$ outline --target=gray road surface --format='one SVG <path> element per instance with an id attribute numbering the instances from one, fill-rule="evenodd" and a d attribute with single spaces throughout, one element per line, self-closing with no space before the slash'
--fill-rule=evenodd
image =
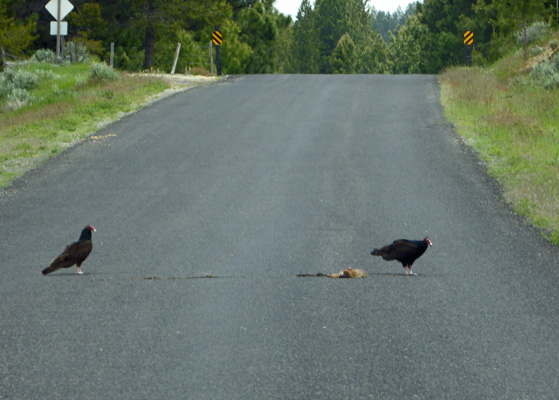
<path id="1" fill-rule="evenodd" d="M 496 187 L 474 157 L 458 140 L 442 117 L 436 76 L 307 76 L 269 75 L 240 77 L 222 83 L 177 94 L 128 117 L 43 165 L 0 194 L 0 399 L 334 399 L 559 399 L 559 252 L 505 206 Z M 418 239 L 428 235 L 435 244 L 413 267 L 418 277 L 404 277 L 401 265 L 368 255 L 373 248 L 401 237 Z M 86 223 L 96 226 L 93 252 L 83 266 L 86 275 L 76 277 L 74 268 L 43 277 L 40 272 L 69 242 L 76 240 Z M 349 280 L 295 277 L 302 273 L 333 273 L 349 266 L 369 271 L 367 279 Z"/>

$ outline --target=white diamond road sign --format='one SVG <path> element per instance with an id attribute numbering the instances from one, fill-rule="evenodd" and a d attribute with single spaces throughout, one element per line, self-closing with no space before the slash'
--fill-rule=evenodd
<path id="1" fill-rule="evenodd" d="M 51 13 L 56 20 L 58 17 L 58 2 L 60 1 L 60 17 L 61 21 L 69 12 L 71 12 L 74 7 L 68 0 L 52 0 L 44 7 Z"/>

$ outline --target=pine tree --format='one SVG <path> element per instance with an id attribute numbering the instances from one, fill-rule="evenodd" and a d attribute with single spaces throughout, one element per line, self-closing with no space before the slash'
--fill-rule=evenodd
<path id="1" fill-rule="evenodd" d="M 35 34 L 37 17 L 36 16 L 28 18 L 25 22 L 16 22 L 13 17 L 8 17 L 6 4 L 0 1 L 0 46 L 4 48 L 7 53 L 17 56 L 22 56 L 31 45 L 37 37 Z M 0 62 L 2 62 L 1 57 Z"/>
<path id="2" fill-rule="evenodd" d="M 299 8 L 297 16 L 297 20 L 294 24 L 293 29 L 292 56 L 292 66 L 293 72 L 300 73 L 306 73 L 311 74 L 319 72 L 319 62 L 320 54 L 318 46 L 318 31 L 316 27 L 316 17 L 314 11 L 311 6 L 309 0 L 303 0 Z"/>
<path id="3" fill-rule="evenodd" d="M 333 73 L 338 74 L 351 74 L 356 72 L 357 57 L 355 45 L 349 34 L 345 32 L 340 39 L 336 47 L 333 51 L 331 65 L 332 65 Z"/>

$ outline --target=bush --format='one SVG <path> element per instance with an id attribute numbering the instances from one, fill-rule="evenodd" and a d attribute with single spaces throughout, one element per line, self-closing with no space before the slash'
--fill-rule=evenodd
<path id="1" fill-rule="evenodd" d="M 69 42 L 65 44 L 65 52 L 66 60 L 73 60 L 73 62 L 82 62 L 87 61 L 90 57 L 87 47 L 82 44 L 78 42 Z M 76 57 L 76 46 L 77 48 L 77 60 Z"/>
<path id="2" fill-rule="evenodd" d="M 549 24 L 545 22 L 536 22 L 526 28 L 526 43 L 533 43 L 537 41 L 549 33 L 551 28 Z M 516 32 L 515 36 L 519 44 L 524 44 L 524 29 L 520 29 L 522 30 Z"/>
<path id="3" fill-rule="evenodd" d="M 19 69 L 21 70 L 9 70 L 1 75 L 2 77 L 0 80 L 0 97 L 4 97 L 9 95 L 11 93 L 16 89 L 21 89 L 28 90 L 33 88 L 37 85 L 39 80 L 38 76 L 34 73 L 29 72 Z"/>
<path id="4" fill-rule="evenodd" d="M 14 88 L 7 96 L 7 100 L 6 105 L 8 109 L 12 110 L 16 110 L 28 104 L 32 99 L 32 97 L 28 91 L 24 89 L 18 88 Z"/>
<path id="5" fill-rule="evenodd" d="M 53 63 L 55 63 L 56 59 L 56 55 L 52 50 L 48 49 L 41 49 L 36 51 L 32 58 L 34 60 L 38 62 Z"/>
<path id="6" fill-rule="evenodd" d="M 557 39 L 554 39 L 549 42 L 549 44 L 550 48 L 554 51 L 558 46 L 559 44 Z"/>
<path id="7" fill-rule="evenodd" d="M 530 52 L 532 56 L 536 56 L 543 53 L 544 51 L 545 50 L 541 47 L 539 46 L 535 46 L 530 49 Z"/>
<path id="8" fill-rule="evenodd" d="M 115 80 L 118 78 L 118 74 L 110 67 L 103 63 L 93 63 L 91 67 L 91 72 L 89 78 L 90 81 L 95 81 L 99 82 L 106 81 Z"/>
<path id="9" fill-rule="evenodd" d="M 545 88 L 548 89 L 559 87 L 559 56 L 557 55 L 552 58 L 544 61 L 534 66 L 533 70 L 530 75 L 536 82 Z"/>

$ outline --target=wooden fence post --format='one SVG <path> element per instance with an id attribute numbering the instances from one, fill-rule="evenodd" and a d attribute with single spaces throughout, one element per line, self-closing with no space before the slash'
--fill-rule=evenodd
<path id="1" fill-rule="evenodd" d="M 113 68 L 114 62 L 114 42 L 111 42 L 110 47 L 110 67 Z"/>
<path id="2" fill-rule="evenodd" d="M 66 49 L 64 36 L 62 36 L 60 37 L 60 41 L 61 51 L 60 49 L 61 62 L 64 63 L 66 53 Z"/>
<path id="3" fill-rule="evenodd" d="M 4 47 L 1 48 L 2 60 L 4 72 L 6 72 L 8 69 L 7 63 L 5 50 Z"/>
<path id="4" fill-rule="evenodd" d="M 72 64 L 74 64 L 74 56 L 72 50 L 74 43 L 75 42 L 69 42 L 68 45 L 68 51 L 70 58 L 71 65 Z"/>
<path id="5" fill-rule="evenodd" d="M 177 43 L 176 51 L 175 53 L 174 60 L 172 68 L 171 74 L 172 76 L 175 72 L 176 67 L 178 60 L 179 55 L 181 46 L 181 43 Z"/>
<path id="6" fill-rule="evenodd" d="M 210 71 L 213 77 L 214 74 L 214 70 L 213 57 L 213 43 L 211 39 L 209 43 L 209 49 L 210 59 L 211 69 Z"/>

